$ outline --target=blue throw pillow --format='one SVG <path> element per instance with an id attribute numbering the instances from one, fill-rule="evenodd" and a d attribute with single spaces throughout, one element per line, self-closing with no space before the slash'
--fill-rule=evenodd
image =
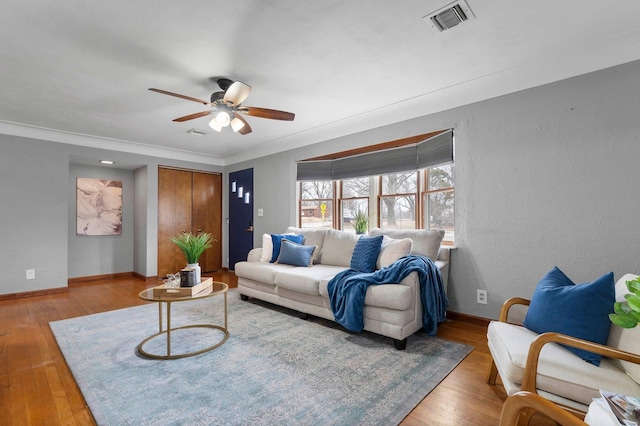
<path id="1" fill-rule="evenodd" d="M 281 243 L 282 239 L 284 239 L 295 242 L 302 245 L 304 236 L 302 235 L 291 235 L 275 234 L 271 234 L 273 248 L 270 263 L 274 263 L 277 260 L 280 253 Z"/>
<path id="2" fill-rule="evenodd" d="M 300 266 L 309 267 L 313 265 L 313 256 L 318 246 L 306 246 L 284 239 L 281 243 L 280 253 L 276 262 L 279 264 L 287 264 L 295 266 Z"/>
<path id="3" fill-rule="evenodd" d="M 525 327 L 540 334 L 551 331 L 606 345 L 611 324 L 608 315 L 613 312 L 613 307 L 615 300 L 615 288 L 614 277 L 612 272 L 606 274 L 592 282 L 575 285 L 559 268 L 555 267 L 546 274 L 538 284 L 533 296 L 524 321 Z M 601 356 L 581 349 L 564 346 L 585 360 L 597 366 L 600 364 Z"/>
<path id="4" fill-rule="evenodd" d="M 349 268 L 358 270 L 360 272 L 367 273 L 374 272 L 376 268 L 376 264 L 381 248 L 383 237 L 382 235 L 374 237 L 360 237 L 356 243 L 352 256 Z"/>

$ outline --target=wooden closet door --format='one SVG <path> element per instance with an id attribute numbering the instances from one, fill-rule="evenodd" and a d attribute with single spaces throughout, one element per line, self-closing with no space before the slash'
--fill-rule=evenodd
<path id="1" fill-rule="evenodd" d="M 192 227 L 192 172 L 186 171 L 159 168 L 158 173 L 158 277 L 163 278 L 169 273 L 176 273 L 186 266 L 186 258 L 182 252 L 170 239 L 178 234 L 191 231 Z"/>
<path id="2" fill-rule="evenodd" d="M 193 172 L 193 196 L 192 233 L 205 232 L 212 234 L 217 241 L 213 243 L 213 247 L 205 251 L 201 257 L 199 263 L 203 272 L 211 272 L 220 270 L 222 267 L 222 234 L 222 177 L 218 174 L 213 174 Z"/>

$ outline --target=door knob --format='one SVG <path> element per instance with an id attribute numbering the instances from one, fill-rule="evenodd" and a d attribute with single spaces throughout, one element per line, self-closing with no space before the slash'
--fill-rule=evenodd
<path id="1" fill-rule="evenodd" d="M 252 225 L 250 226 L 249 227 L 244 230 L 248 232 L 253 232 L 253 230 L 254 230 Z"/>

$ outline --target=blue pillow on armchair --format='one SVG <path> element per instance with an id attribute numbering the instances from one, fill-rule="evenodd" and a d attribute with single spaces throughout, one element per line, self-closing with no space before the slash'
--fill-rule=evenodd
<path id="1" fill-rule="evenodd" d="M 271 234 L 273 248 L 270 263 L 275 263 L 280 253 L 281 248 L 281 244 L 282 238 L 299 244 L 303 243 L 304 235 L 295 235 L 275 234 Z"/>
<path id="2" fill-rule="evenodd" d="M 591 282 L 575 285 L 559 268 L 555 267 L 540 280 L 534 293 L 524 321 L 525 327 L 540 334 L 546 332 L 555 332 L 606 345 L 611 324 L 608 315 L 612 313 L 615 300 L 615 283 L 612 271 Z M 600 363 L 601 355 L 572 347 L 564 346 L 588 362 L 598 366 Z"/>
<path id="3" fill-rule="evenodd" d="M 350 264 L 350 268 L 358 270 L 359 272 L 368 273 L 375 271 L 378 257 L 381 250 L 383 235 L 373 237 L 360 237 L 356 243 L 352 256 Z"/>

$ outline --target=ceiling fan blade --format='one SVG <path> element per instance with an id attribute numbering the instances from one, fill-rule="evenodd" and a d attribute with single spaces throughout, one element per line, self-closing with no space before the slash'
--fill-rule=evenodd
<path id="1" fill-rule="evenodd" d="M 235 113 L 234 115 L 234 119 L 236 119 L 240 121 L 244 124 L 242 128 L 240 128 L 237 132 L 241 134 L 241 135 L 245 135 L 252 132 L 252 130 L 250 126 L 246 120 L 239 113 Z"/>
<path id="2" fill-rule="evenodd" d="M 175 93 L 159 89 L 153 88 L 149 88 L 150 91 L 152 91 L 163 94 L 176 97 L 187 100 L 199 103 L 206 105 L 211 105 L 211 103 L 210 102 L 195 98 Z"/>
<path id="3" fill-rule="evenodd" d="M 178 122 L 182 122 L 202 117 L 212 114 L 213 111 L 203 111 L 205 112 L 201 112 L 192 114 L 174 119 L 171 121 Z"/>
<path id="4" fill-rule="evenodd" d="M 232 83 L 230 87 L 226 91 L 223 100 L 224 103 L 231 102 L 232 105 L 236 106 L 241 104 L 248 96 L 251 90 L 251 86 L 245 84 L 239 81 L 235 81 L 237 82 Z"/>
<path id="5" fill-rule="evenodd" d="M 242 112 L 250 116 L 258 117 L 263 118 L 280 120 L 289 121 L 293 121 L 295 117 L 294 113 L 264 108 L 252 107 L 241 107 Z"/>

